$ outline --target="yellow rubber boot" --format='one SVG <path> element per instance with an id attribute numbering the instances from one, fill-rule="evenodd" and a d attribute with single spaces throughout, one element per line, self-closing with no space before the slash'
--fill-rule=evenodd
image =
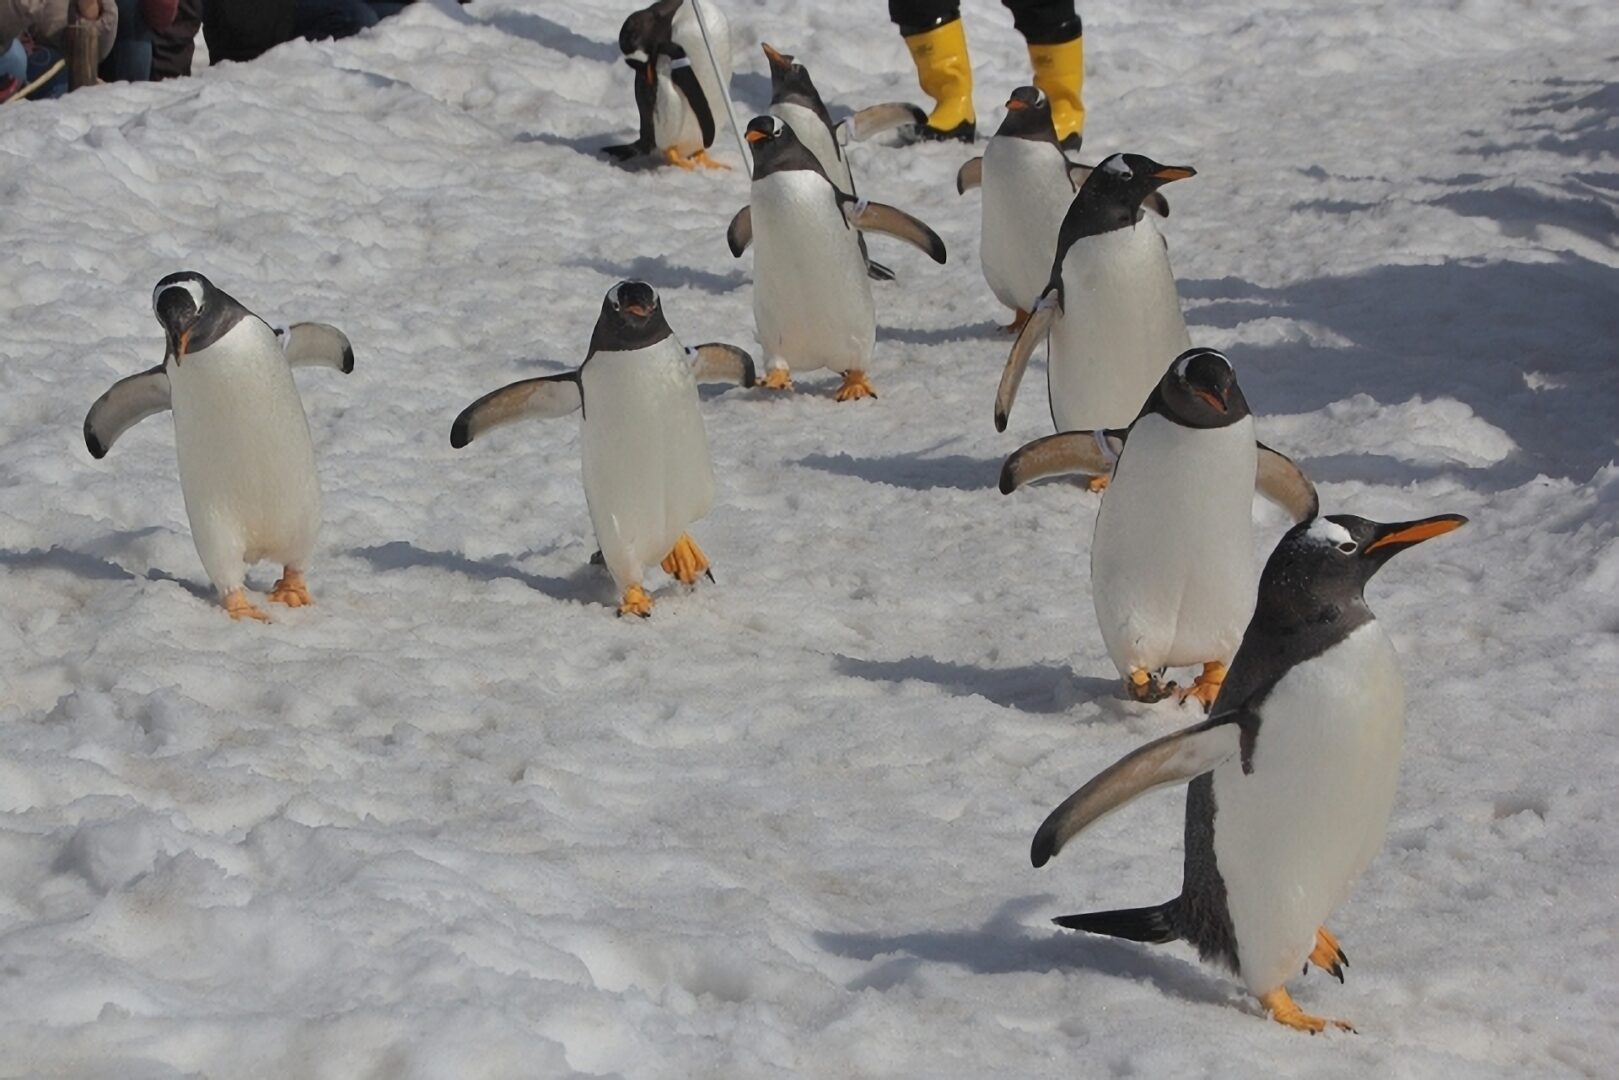
<path id="1" fill-rule="evenodd" d="M 1046 94 L 1051 104 L 1052 117 L 1058 140 L 1065 150 L 1078 150 L 1082 139 L 1086 112 L 1082 99 L 1083 75 L 1083 37 L 1077 37 L 1069 41 L 1055 44 L 1028 45 L 1028 51 L 1033 69 L 1035 86 Z"/>
<path id="2" fill-rule="evenodd" d="M 918 133 L 925 140 L 956 140 L 972 142 L 975 136 L 976 115 L 972 100 L 972 72 L 963 22 L 958 18 L 947 23 L 904 38 L 917 69 L 919 84 L 923 91 L 935 99 L 935 108 Z"/>

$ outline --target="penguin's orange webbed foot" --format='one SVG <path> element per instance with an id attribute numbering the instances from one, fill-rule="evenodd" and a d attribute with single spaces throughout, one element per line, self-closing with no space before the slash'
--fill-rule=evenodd
<path id="1" fill-rule="evenodd" d="M 301 572 L 288 567 L 267 595 L 269 601 L 286 605 L 294 608 L 312 606 L 314 602 Z"/>
<path id="2" fill-rule="evenodd" d="M 1087 484 L 1088 491 L 1099 493 L 1107 489 L 1110 483 L 1110 475 L 1103 475 L 1090 477 Z"/>
<path id="3" fill-rule="evenodd" d="M 765 389 L 779 391 L 792 391 L 794 388 L 789 370 L 785 368 L 772 368 L 767 371 L 764 379 L 758 384 Z"/>
<path id="4" fill-rule="evenodd" d="M 699 575 L 707 573 L 711 581 L 713 576 L 709 569 L 710 562 L 688 534 L 683 533 L 669 554 L 661 563 L 662 569 L 685 585 L 694 585 Z"/>
<path id="5" fill-rule="evenodd" d="M 1355 1028 L 1346 1021 L 1317 1017 L 1303 1012 L 1283 987 L 1258 996 L 1260 1002 L 1275 1021 L 1293 1029 L 1307 1031 L 1313 1034 L 1323 1031 L 1329 1024 L 1342 1030 L 1354 1032 Z"/>
<path id="6" fill-rule="evenodd" d="M 269 615 L 249 601 L 243 588 L 237 588 L 227 593 L 223 598 L 223 607 L 233 620 L 240 620 L 246 618 L 266 623 L 270 622 Z"/>
<path id="7" fill-rule="evenodd" d="M 729 165 L 709 157 L 705 149 L 697 152 L 690 160 L 706 169 L 713 170 L 732 171 Z"/>
<path id="8" fill-rule="evenodd" d="M 1179 699 L 1184 702 L 1187 698 L 1194 698 L 1201 703 L 1205 711 L 1209 709 L 1217 697 L 1226 675 L 1227 669 L 1223 663 L 1216 661 L 1209 661 L 1204 664 L 1202 673 L 1195 677 L 1193 685 L 1185 690 L 1178 691 Z"/>
<path id="9" fill-rule="evenodd" d="M 835 401 L 842 402 L 877 397 L 876 392 L 869 382 L 864 372 L 856 369 L 851 369 L 843 373 L 844 381 L 834 395 Z"/>
<path id="10" fill-rule="evenodd" d="M 652 599 L 640 585 L 632 585 L 625 592 L 618 613 L 619 617 L 630 613 L 645 618 L 650 618 L 653 604 Z"/>
<path id="11" fill-rule="evenodd" d="M 1174 692 L 1174 684 L 1163 685 L 1156 676 L 1143 669 L 1132 670 L 1125 682 L 1126 692 L 1132 700 L 1145 703 L 1153 703 L 1164 699 Z"/>
<path id="12" fill-rule="evenodd" d="M 1021 308 L 1017 308 L 1012 322 L 1000 328 L 1003 333 L 1015 335 L 1019 333 L 1030 317 L 1030 313 Z"/>
<path id="13" fill-rule="evenodd" d="M 1308 958 L 1308 963 L 1316 965 L 1334 976 L 1342 983 L 1344 979 L 1343 967 L 1348 965 L 1347 958 L 1334 935 L 1323 926 L 1317 930 L 1315 946 Z"/>
<path id="14" fill-rule="evenodd" d="M 697 166 L 693 160 L 685 158 L 673 147 L 664 150 L 664 158 L 667 164 L 689 171 L 695 170 Z"/>

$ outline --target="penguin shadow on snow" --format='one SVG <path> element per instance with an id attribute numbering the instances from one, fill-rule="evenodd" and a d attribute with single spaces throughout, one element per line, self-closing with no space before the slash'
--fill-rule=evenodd
<path id="1" fill-rule="evenodd" d="M 1231 330 L 1263 318 L 1280 318 L 1318 324 L 1349 343 L 1347 347 L 1326 349 L 1297 344 L 1231 346 L 1230 352 L 1261 414 L 1308 413 L 1362 393 L 1385 405 L 1447 397 L 1462 401 L 1480 418 L 1508 434 L 1519 451 L 1489 467 L 1440 466 L 1467 486 L 1489 492 L 1517 486 L 1542 473 L 1584 482 L 1613 458 L 1615 452 L 1610 417 L 1619 411 L 1619 375 L 1605 349 L 1619 334 L 1619 305 L 1612 304 L 1611 269 L 1566 252 L 1558 261 L 1536 263 L 1455 261 L 1434 265 L 1383 265 L 1348 277 L 1324 277 L 1272 289 L 1237 278 L 1183 280 L 1179 286 L 1191 326 Z M 1435 475 L 1429 466 L 1406 463 L 1393 454 L 1366 458 L 1371 475 L 1334 477 L 1405 483 Z M 1306 455 L 1300 463 L 1313 474 L 1317 464 Z M 1342 455 L 1345 474 L 1352 455 Z"/>
<path id="2" fill-rule="evenodd" d="M 52 569 L 60 570 L 87 581 L 130 581 L 139 580 L 173 583 L 194 596 L 210 603 L 216 600 L 213 589 L 206 584 L 182 578 L 166 570 L 150 567 L 143 575 L 130 571 L 105 555 L 58 546 L 45 549 L 16 550 L 0 548 L 0 566 L 26 570 Z M 126 547 L 132 542 L 153 533 L 164 531 L 162 526 L 149 526 L 140 529 L 112 532 L 97 545 L 114 552 Z"/>
<path id="3" fill-rule="evenodd" d="M 671 263 L 664 257 L 639 256 L 632 259 L 617 261 L 592 257 L 581 257 L 563 262 L 565 267 L 592 269 L 615 280 L 641 280 L 652 286 L 661 293 L 682 288 L 691 288 L 711 294 L 726 294 L 741 288 L 747 283 L 749 277 L 740 270 L 719 273 Z"/>
<path id="4" fill-rule="evenodd" d="M 521 143 L 538 143 L 546 145 L 564 147 L 608 166 L 629 172 L 649 171 L 661 167 L 661 162 L 653 157 L 634 158 L 624 162 L 613 162 L 602 153 L 607 146 L 625 142 L 624 132 L 611 131 L 585 136 L 566 136 L 546 131 L 520 133 L 512 140 Z"/>
<path id="5" fill-rule="evenodd" d="M 1000 325 L 992 320 L 949 327 L 922 328 L 885 326 L 880 323 L 877 329 L 877 341 L 880 345 L 885 342 L 924 346 L 945 344 L 972 339 L 1003 340 L 1009 348 L 1013 339 L 1003 334 Z"/>
<path id="6" fill-rule="evenodd" d="M 992 490 L 997 484 L 1002 461 L 955 455 L 932 457 L 925 451 L 882 457 L 854 457 L 846 453 L 829 454 L 813 453 L 797 460 L 794 464 L 818 471 L 916 491 L 926 491 L 940 488 L 965 491 Z"/>
<path id="7" fill-rule="evenodd" d="M 515 580 L 553 599 L 586 603 L 600 603 L 611 596 L 610 582 L 598 568 L 583 563 L 579 570 L 566 578 L 530 573 L 511 564 L 512 556 L 503 561 L 472 559 L 460 553 L 419 548 L 409 542 L 396 540 L 378 546 L 351 548 L 345 554 L 365 560 L 379 571 L 396 571 L 422 567 L 457 573 L 481 581 L 491 581 L 504 578 Z"/>
<path id="8" fill-rule="evenodd" d="M 1076 675 L 1069 667 L 1037 664 L 1005 668 L 991 668 L 941 661 L 926 657 L 911 657 L 896 661 L 874 661 L 834 653 L 834 668 L 839 675 L 877 682 L 899 683 L 917 681 L 932 684 L 955 696 L 978 696 L 1001 706 L 1032 714 L 1061 714 L 1097 700 L 1117 696 L 1119 680 Z"/>
<path id="9" fill-rule="evenodd" d="M 503 11 L 494 13 L 485 18 L 467 18 L 468 22 L 490 26 L 512 36 L 527 40 L 568 56 L 603 63 L 617 64 L 623 59 L 615 41 L 599 41 L 581 34 L 538 13 L 530 12 Z"/>
<path id="10" fill-rule="evenodd" d="M 907 983 L 928 964 L 948 964 L 980 975 L 1085 971 L 1151 983 L 1163 994 L 1196 1003 L 1240 1007 L 1243 1000 L 1233 985 L 1223 981 L 1189 961 L 1118 940 L 1053 930 L 1043 935 L 1025 922 L 1036 910 L 1050 907 L 1055 901 L 1048 893 L 1009 899 L 978 929 L 918 931 L 898 934 L 814 932 L 817 945 L 831 954 L 860 961 L 881 961 L 846 987 L 851 990 L 875 989 L 882 992 Z"/>

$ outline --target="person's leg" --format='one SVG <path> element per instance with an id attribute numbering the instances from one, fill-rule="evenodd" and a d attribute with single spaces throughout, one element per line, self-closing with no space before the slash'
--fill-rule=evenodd
<path id="1" fill-rule="evenodd" d="M 118 31 L 113 47 L 100 66 L 100 75 L 104 81 L 148 81 L 151 75 L 152 53 L 152 34 L 141 10 L 140 0 L 117 0 L 118 16 Z"/>
<path id="2" fill-rule="evenodd" d="M 362 0 L 296 0 L 296 35 L 311 40 L 348 37 L 377 24 L 377 14 Z"/>
<path id="3" fill-rule="evenodd" d="M 1082 25 L 1074 0 L 1003 0 L 1003 4 L 1012 11 L 1015 26 L 1025 39 L 1034 73 L 1034 84 L 1045 92 L 1051 103 L 1053 122 L 1059 139 L 1067 150 L 1077 150 L 1081 142 L 1085 120 L 1085 109 L 1082 99 L 1083 73 L 1083 48 Z"/>
<path id="4" fill-rule="evenodd" d="M 179 0 L 178 13 L 173 23 L 163 30 L 153 30 L 152 35 L 153 56 L 151 78 L 157 80 L 190 75 L 195 46 L 195 37 L 202 22 L 202 0 Z"/>
<path id="5" fill-rule="evenodd" d="M 404 2 L 395 2 L 395 0 L 366 0 L 368 6 L 372 8 L 379 19 L 398 14 L 409 4 Z"/>
<path id="6" fill-rule="evenodd" d="M 0 49 L 0 82 L 9 77 L 15 79 L 19 85 L 27 82 L 27 54 L 20 41 L 13 39 L 5 49 Z"/>
<path id="7" fill-rule="evenodd" d="M 972 72 L 963 23 L 960 18 L 959 0 L 889 0 L 890 19 L 898 26 L 916 66 L 921 89 L 935 100 L 935 106 L 919 133 L 922 138 L 931 140 L 954 139 L 970 142 L 974 139 L 976 117 L 972 99 Z"/>

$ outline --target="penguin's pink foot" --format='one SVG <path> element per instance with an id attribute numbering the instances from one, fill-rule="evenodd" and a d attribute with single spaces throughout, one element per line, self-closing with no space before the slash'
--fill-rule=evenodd
<path id="1" fill-rule="evenodd" d="M 1324 927 L 1320 927 L 1317 932 L 1315 946 L 1308 958 L 1308 963 L 1313 964 L 1332 974 L 1342 983 L 1344 979 L 1343 967 L 1348 964 L 1347 958 L 1334 935 Z"/>
<path id="2" fill-rule="evenodd" d="M 1204 664 L 1202 673 L 1195 677 L 1193 686 L 1178 692 L 1179 698 L 1182 702 L 1189 698 L 1194 698 L 1201 703 L 1205 711 L 1209 709 L 1218 695 L 1226 675 L 1227 669 L 1223 663 L 1216 661 L 1209 661 Z"/>
<path id="3" fill-rule="evenodd" d="M 633 585 L 625 591 L 619 610 L 618 615 L 632 614 L 645 618 L 651 617 L 653 603 L 651 598 L 640 585 Z"/>
<path id="4" fill-rule="evenodd" d="M 869 382 L 864 372 L 856 369 L 851 369 L 843 373 L 844 381 L 834 395 L 834 399 L 839 402 L 851 401 L 869 397 L 876 398 L 877 394 Z"/>
<path id="5" fill-rule="evenodd" d="M 767 371 L 765 377 L 759 385 L 768 390 L 785 391 L 791 392 L 794 388 L 789 370 L 785 368 L 772 368 Z"/>
<path id="6" fill-rule="evenodd" d="M 685 157 L 676 149 L 671 147 L 664 150 L 664 158 L 667 164 L 689 171 L 695 170 L 697 166 L 694 160 Z"/>
<path id="7" fill-rule="evenodd" d="M 1355 1028 L 1346 1021 L 1317 1017 L 1304 1013 L 1292 999 L 1284 988 L 1280 987 L 1268 993 L 1258 995 L 1259 1001 L 1275 1021 L 1293 1029 L 1307 1031 L 1313 1034 L 1323 1031 L 1328 1024 L 1345 1031 L 1354 1032 Z"/>
<path id="8" fill-rule="evenodd" d="M 1150 703 L 1162 700 L 1174 692 L 1173 684 L 1166 686 L 1160 683 L 1157 677 L 1145 670 L 1137 668 L 1131 671 L 1125 682 L 1126 692 L 1132 699 L 1139 702 Z"/>
<path id="9" fill-rule="evenodd" d="M 1090 477 L 1087 483 L 1088 491 L 1099 493 L 1107 489 L 1110 483 L 1110 475 L 1103 475 Z"/>
<path id="10" fill-rule="evenodd" d="M 267 595 L 269 601 L 286 605 L 293 608 L 312 606 L 314 602 L 301 572 L 288 566 L 282 576 Z"/>
<path id="11" fill-rule="evenodd" d="M 723 162 L 710 158 L 705 150 L 699 150 L 690 160 L 706 169 L 713 170 L 731 171 L 731 167 Z"/>
<path id="12" fill-rule="evenodd" d="M 664 571 L 686 585 L 694 585 L 699 575 L 709 572 L 710 564 L 701 550 L 688 534 L 683 533 L 661 565 Z"/>
<path id="13" fill-rule="evenodd" d="M 1016 308 L 1013 321 L 1009 324 L 1000 328 L 1003 333 L 1015 335 L 1019 333 L 1030 317 L 1030 313 L 1021 308 Z"/>
<path id="14" fill-rule="evenodd" d="M 223 607 L 233 620 L 239 620 L 246 618 L 267 623 L 271 620 L 267 614 L 248 600 L 244 589 L 238 588 L 225 594 L 222 601 Z"/>

